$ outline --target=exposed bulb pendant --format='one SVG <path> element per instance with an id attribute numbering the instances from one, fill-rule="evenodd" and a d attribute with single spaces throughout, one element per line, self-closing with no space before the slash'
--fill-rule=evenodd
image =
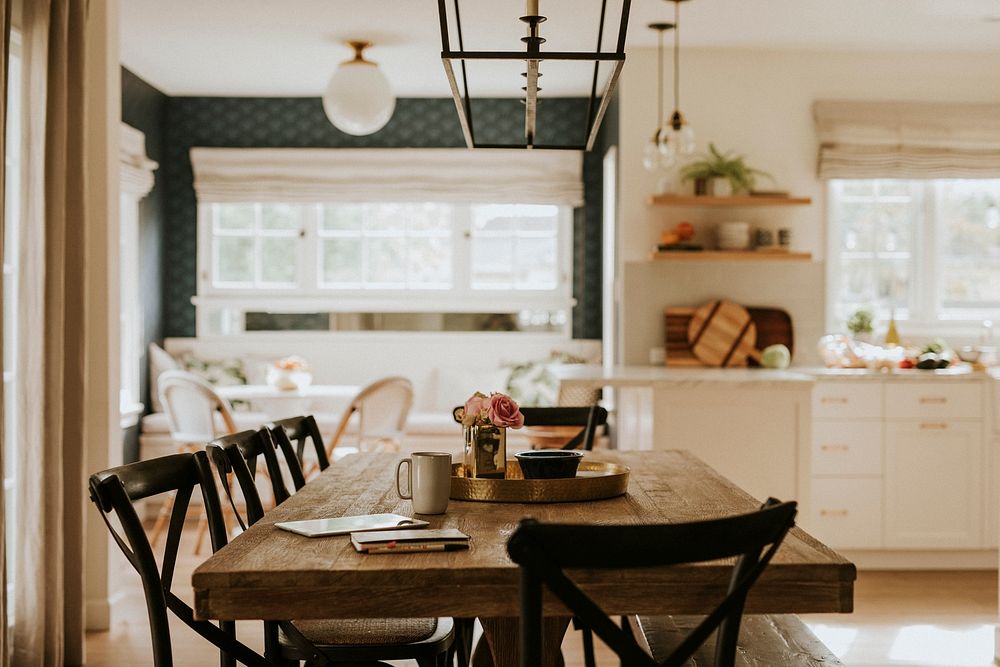
<path id="1" fill-rule="evenodd" d="M 674 28 L 674 24 L 666 23 L 650 23 L 648 28 L 658 31 L 657 73 L 657 110 L 656 129 L 644 149 L 643 156 L 643 164 L 645 169 L 652 171 L 671 168 L 675 161 L 674 156 L 664 153 L 661 149 L 661 138 L 665 130 L 663 110 L 663 66 L 664 62 L 663 55 L 663 48 L 664 32 Z"/>
<path id="2" fill-rule="evenodd" d="M 688 156 L 693 154 L 696 148 L 695 135 L 693 130 L 680 110 L 680 91 L 679 6 L 685 0 L 668 0 L 674 2 L 674 26 L 673 65 L 674 109 L 669 122 L 662 127 L 659 136 L 659 148 L 661 155 L 673 162 L 680 156 Z"/>
<path id="3" fill-rule="evenodd" d="M 352 41 L 347 43 L 355 52 L 354 58 L 341 63 L 330 79 L 322 101 L 325 113 L 332 124 L 338 129 L 350 135 L 361 136 L 375 133 L 387 124 L 394 112 L 395 100 L 387 79 L 375 63 L 364 58 L 364 50 L 372 45 L 368 41 Z"/>

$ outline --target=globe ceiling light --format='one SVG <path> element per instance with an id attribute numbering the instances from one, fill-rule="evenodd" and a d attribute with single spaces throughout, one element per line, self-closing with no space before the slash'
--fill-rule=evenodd
<path id="1" fill-rule="evenodd" d="M 681 112 L 679 102 L 680 92 L 679 7 L 684 0 L 667 0 L 674 3 L 674 42 L 673 46 L 674 54 L 674 74 L 673 78 L 674 94 L 674 110 L 669 121 L 660 128 L 658 139 L 658 145 L 662 157 L 672 163 L 679 156 L 688 156 L 694 153 L 696 148 L 695 136 L 694 132 Z"/>
<path id="2" fill-rule="evenodd" d="M 382 129 L 392 117 L 395 105 L 395 99 L 388 81 L 376 64 L 364 57 L 364 50 L 372 45 L 368 41 L 349 41 L 348 45 L 355 50 L 355 58 L 341 63 L 330 79 L 323 97 L 323 108 L 331 123 L 342 132 L 356 136 L 369 135 Z"/>

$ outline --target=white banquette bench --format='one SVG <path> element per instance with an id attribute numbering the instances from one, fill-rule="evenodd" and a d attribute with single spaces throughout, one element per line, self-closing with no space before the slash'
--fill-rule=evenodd
<path id="1" fill-rule="evenodd" d="M 600 360 L 600 341 L 574 340 L 551 334 L 471 332 L 456 333 L 390 332 L 245 335 L 238 337 L 191 338 L 167 338 L 163 344 L 168 356 L 151 349 L 150 357 L 151 394 L 155 396 L 157 375 L 173 362 L 219 383 L 264 384 L 267 368 L 274 360 L 296 354 L 308 361 L 314 384 L 365 385 L 384 376 L 404 376 L 413 383 L 415 396 L 401 448 L 405 453 L 429 448 L 457 451 L 461 445 L 461 433 L 451 416 L 452 409 L 475 391 L 509 391 L 527 405 L 575 404 L 573 400 L 558 397 L 558 383 L 548 371 L 552 363 L 594 363 Z M 141 419 L 140 458 L 146 459 L 175 452 L 167 418 L 154 398 L 151 413 Z M 313 410 L 325 438 L 329 439 L 340 421 L 343 405 L 319 406 Z M 237 404 L 235 416 L 238 428 L 253 428 L 271 419 L 286 416 L 251 411 Z M 352 444 L 351 429 L 342 442 Z M 516 433 L 510 446 L 518 446 Z"/>

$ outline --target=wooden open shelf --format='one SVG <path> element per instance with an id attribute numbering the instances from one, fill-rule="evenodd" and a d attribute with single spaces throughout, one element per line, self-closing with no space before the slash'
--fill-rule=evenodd
<path id="1" fill-rule="evenodd" d="M 786 206 L 795 206 L 810 205 L 813 201 L 808 197 L 778 197 L 734 196 L 729 197 L 669 195 L 654 195 L 649 197 L 647 201 L 648 205 L 695 206 L 709 207 Z"/>
<path id="2" fill-rule="evenodd" d="M 759 252 L 751 250 L 739 251 L 709 250 L 705 251 L 677 251 L 655 252 L 651 254 L 651 259 L 658 261 L 811 261 L 813 254 L 806 252 Z"/>

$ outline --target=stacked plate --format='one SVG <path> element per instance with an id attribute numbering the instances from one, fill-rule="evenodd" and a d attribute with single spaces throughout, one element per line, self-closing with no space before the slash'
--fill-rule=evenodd
<path id="1" fill-rule="evenodd" d="M 716 230 L 717 244 L 719 249 L 726 250 L 744 250 L 749 248 L 750 244 L 750 227 L 748 222 L 726 222 L 717 225 Z"/>

